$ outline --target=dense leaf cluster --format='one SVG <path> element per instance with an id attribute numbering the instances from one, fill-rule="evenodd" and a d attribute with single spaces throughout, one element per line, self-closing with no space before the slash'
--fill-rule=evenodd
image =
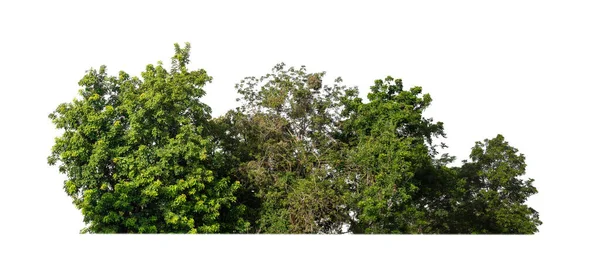
<path id="1" fill-rule="evenodd" d="M 445 153 L 440 155 L 435 140 L 445 136 L 443 124 L 422 116 L 433 99 L 419 87 L 403 88 L 402 80 L 389 77 L 374 82 L 366 103 L 358 96 L 358 88 L 344 86 L 340 77 L 332 84 L 323 84 L 324 72 L 309 73 L 304 66 L 296 68 L 278 64 L 266 76 L 245 78 L 236 84 L 241 106 L 213 119 L 210 108 L 199 100 L 206 94 L 202 88 L 212 79 L 204 70 L 188 70 L 190 44 L 182 48 L 176 44 L 170 71 L 161 64 L 147 66 L 140 79 L 121 72 L 116 77 L 107 75 L 105 67 L 90 70 L 80 81 L 79 97 L 68 103 L 61 104 L 49 117 L 63 133 L 57 138 L 48 161 L 67 176 L 64 188 L 84 217 L 87 226 L 81 232 L 102 233 L 359 233 L 393 234 L 437 233 L 532 234 L 541 223 L 537 212 L 525 204 L 527 198 L 537 192 L 530 179 L 524 180 L 526 158 L 499 136 L 476 143 L 470 157 L 461 167 L 450 166 L 454 158 Z"/>

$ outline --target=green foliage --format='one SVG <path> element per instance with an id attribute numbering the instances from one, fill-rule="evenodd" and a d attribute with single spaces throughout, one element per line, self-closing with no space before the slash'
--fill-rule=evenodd
<path id="1" fill-rule="evenodd" d="M 414 87 L 407 91 L 403 90 L 402 81 L 388 76 L 385 80 L 376 80 L 368 96 L 370 103 L 355 102 L 347 106 L 347 112 L 355 114 L 345 121 L 345 129 L 351 137 L 345 139 L 348 145 L 347 167 L 345 171 L 352 186 L 348 202 L 354 215 L 350 230 L 359 233 L 421 233 L 425 222 L 423 218 L 424 214 L 415 201 L 414 197 L 419 188 L 416 182 L 420 171 L 431 164 L 430 153 L 434 153 L 434 148 L 431 144 L 433 137 L 444 136 L 442 123 L 432 123 L 431 119 L 422 119 L 422 112 L 429 106 L 431 99 L 428 94 L 421 96 L 421 87 Z"/>
<path id="2" fill-rule="evenodd" d="M 160 64 L 147 66 L 139 79 L 122 72 L 116 77 L 107 75 L 105 66 L 88 71 L 78 84 L 84 88 L 79 91 L 80 97 L 69 103 L 62 103 L 50 116 L 56 127 L 65 131 L 57 140 L 48 159 L 50 164 L 59 163 L 59 171 L 67 175 L 65 189 L 77 208 L 81 209 L 87 226 L 82 232 L 101 233 L 198 233 L 237 232 L 244 231 L 248 225 L 243 219 L 231 218 L 243 210 L 243 205 L 237 205 L 234 193 L 239 187 L 240 183 L 230 182 L 227 176 L 215 174 L 210 168 L 219 157 L 207 155 L 218 152 L 205 132 L 210 116 L 210 108 L 198 100 L 206 93 L 202 88 L 211 79 L 204 70 L 188 71 L 186 66 L 189 61 L 190 47 L 188 43 L 183 49 L 177 45 L 170 72 Z M 227 218 L 228 224 L 221 222 Z"/>
<path id="3" fill-rule="evenodd" d="M 418 86 L 405 90 L 401 80 L 388 77 L 374 82 L 366 103 L 358 95 L 358 88 L 344 86 L 340 77 L 331 84 L 324 82 L 325 72 L 310 73 L 304 66 L 296 68 L 278 64 L 266 76 L 245 78 L 235 87 L 240 95 L 241 106 L 218 118 L 211 118 L 211 109 L 199 100 L 205 95 L 203 88 L 211 79 L 204 70 L 188 71 L 190 46 L 181 47 L 176 44 L 170 71 L 160 64 L 148 65 L 139 79 L 121 71 L 117 77 L 107 75 L 105 66 L 90 70 L 80 81 L 79 97 L 68 103 L 60 104 L 49 117 L 63 133 L 57 138 L 47 162 L 58 165 L 59 171 L 67 176 L 64 187 L 76 207 L 82 211 L 87 226 L 81 232 L 100 233 L 342 233 L 345 226 L 352 233 L 391 234 L 533 234 L 541 223 L 537 212 L 524 203 L 537 192 L 532 179 L 522 179 L 526 168 L 525 157 L 507 143 L 502 135 L 476 143 L 469 158 L 459 167 L 450 167 L 455 157 L 438 153 L 446 144 L 435 145 L 434 140 L 445 137 L 443 123 L 424 117 L 423 112 L 432 104 L 432 98 Z"/>

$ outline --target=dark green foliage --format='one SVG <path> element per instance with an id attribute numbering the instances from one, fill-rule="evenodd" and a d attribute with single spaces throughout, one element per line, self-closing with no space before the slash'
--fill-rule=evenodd
<path id="1" fill-rule="evenodd" d="M 499 234 L 503 233 L 516 234 L 531 234 L 537 231 L 537 227 L 541 224 L 537 211 L 524 204 L 527 198 L 537 192 L 532 179 L 523 180 L 517 177 L 524 175 L 526 166 L 524 154 L 517 154 L 518 150 L 508 145 L 503 136 L 499 135 L 491 140 L 486 139 L 483 143 L 477 142 L 470 155 L 472 162 L 465 162 L 458 172 L 458 178 L 462 182 L 458 182 L 457 193 L 459 204 L 456 208 L 455 220 L 457 224 L 453 230 L 458 233 Z"/>
<path id="2" fill-rule="evenodd" d="M 204 96 L 203 86 L 212 80 L 204 70 L 188 71 L 190 45 L 183 48 L 176 44 L 170 72 L 161 65 L 148 65 L 139 79 L 121 71 L 117 77 L 107 76 L 105 67 L 89 71 L 80 82 L 80 97 L 69 103 L 60 104 L 50 116 L 56 127 L 65 131 L 56 141 L 48 161 L 66 175 L 65 190 L 82 213 L 87 226 L 82 232 L 99 233 L 342 233 L 345 226 L 353 233 L 398 234 L 533 234 L 541 223 L 537 212 L 524 203 L 537 191 L 531 179 L 520 179 L 525 173 L 525 157 L 507 143 L 502 136 L 476 143 L 470 158 L 459 167 L 449 167 L 455 157 L 440 152 L 434 140 L 445 136 L 443 124 L 422 116 L 433 100 L 418 87 L 404 89 L 402 80 L 389 77 L 374 82 L 366 104 L 358 95 L 358 89 L 344 86 L 340 77 L 331 86 L 323 81 L 325 72 L 309 73 L 304 66 L 298 69 L 279 64 L 266 76 L 246 78 L 236 85 L 242 105 L 220 117 L 211 118 L 211 109 L 199 100 Z"/>

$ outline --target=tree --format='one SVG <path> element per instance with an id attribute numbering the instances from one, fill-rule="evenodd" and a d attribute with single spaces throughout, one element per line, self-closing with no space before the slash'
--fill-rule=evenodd
<path id="1" fill-rule="evenodd" d="M 338 178 L 334 169 L 336 158 L 339 162 L 338 141 L 332 136 L 340 131 L 337 127 L 341 107 L 340 96 L 345 87 L 340 84 L 342 80 L 338 78 L 333 86 L 323 85 L 322 79 L 325 73 L 308 73 L 304 67 L 285 69 L 285 64 L 278 64 L 273 68 L 273 72 L 259 78 L 249 76 L 235 86 L 241 95 L 242 106 L 219 119 L 220 131 L 218 139 L 234 168 L 234 174 L 240 182 L 246 186 L 246 202 L 251 202 L 254 215 L 248 219 L 253 220 L 254 232 L 275 233 L 331 233 L 340 232 L 346 213 L 342 199 L 344 182 Z"/>
<path id="2" fill-rule="evenodd" d="M 77 208 L 82 211 L 86 225 L 82 232 L 99 233 L 193 233 L 244 232 L 250 225 L 240 217 L 245 207 L 236 203 L 235 191 L 241 186 L 238 182 L 231 182 L 227 176 L 210 170 L 219 163 L 218 149 L 212 142 L 208 131 L 211 109 L 199 100 L 206 92 L 201 88 L 212 79 L 204 70 L 187 71 L 191 47 L 187 42 L 184 48 L 176 44 L 170 72 L 160 62 L 155 66 L 149 64 L 139 78 L 130 76 L 122 70 L 117 77 L 107 75 L 105 66 L 101 66 L 99 70 L 91 69 L 80 81 L 79 97 L 68 103 L 61 104 L 49 116 L 58 129 L 64 130 L 63 135 L 57 138 L 47 162 L 52 165 L 58 164 L 60 172 L 67 175 L 64 188 Z"/>
<path id="3" fill-rule="evenodd" d="M 344 123 L 344 134 L 340 137 L 349 147 L 345 171 L 350 188 L 347 200 L 353 216 L 350 222 L 350 231 L 357 233 L 421 233 L 425 224 L 424 213 L 415 196 L 419 190 L 419 181 L 424 170 L 432 164 L 432 156 L 435 152 L 435 145 L 431 145 L 434 137 L 444 136 L 442 122 L 433 123 L 431 119 L 423 118 L 422 113 L 431 104 L 431 97 L 427 94 L 421 96 L 422 88 L 414 87 L 409 90 L 403 90 L 402 80 L 388 77 L 384 80 L 376 80 L 368 96 L 369 103 L 355 100 L 345 100 L 345 112 L 350 117 Z"/>
<path id="4" fill-rule="evenodd" d="M 457 186 L 458 198 L 454 219 L 457 223 L 455 228 L 450 228 L 454 233 L 498 234 L 532 234 L 538 231 L 537 227 L 542 224 L 538 212 L 524 204 L 527 198 L 536 193 L 537 189 L 532 185 L 533 179 L 523 179 L 519 177 L 524 175 L 526 169 L 525 156 L 507 143 L 501 134 L 492 139 L 486 139 L 482 142 L 477 142 L 473 148 L 470 157 L 472 162 L 465 162 L 458 172 L 459 181 Z"/>

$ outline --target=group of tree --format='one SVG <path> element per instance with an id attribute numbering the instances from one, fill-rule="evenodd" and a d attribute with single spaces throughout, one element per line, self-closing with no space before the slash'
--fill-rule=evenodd
<path id="1" fill-rule="evenodd" d="M 105 66 L 89 70 L 80 81 L 79 96 L 71 102 L 61 104 L 48 116 L 62 133 L 56 140 L 47 161 L 67 177 L 63 187 L 83 215 L 86 226 L 81 232 L 98 233 L 285 233 L 449 234 L 533 234 L 541 223 L 537 212 L 525 204 L 528 197 L 538 192 L 530 179 L 522 179 L 526 166 L 524 156 L 506 142 L 502 135 L 476 143 L 471 152 L 469 161 L 462 161 L 462 166 L 451 166 L 455 158 L 439 151 L 446 146 L 435 144 L 437 139 L 445 137 L 443 123 L 422 116 L 432 100 L 429 94 L 422 94 L 422 87 L 404 88 L 402 80 L 389 77 L 374 82 L 366 102 L 358 96 L 358 88 L 345 86 L 340 77 L 331 84 L 323 84 L 325 72 L 309 73 L 304 66 L 296 68 L 278 64 L 265 76 L 244 78 L 235 87 L 240 95 L 240 106 L 214 119 L 210 107 L 200 100 L 205 94 L 203 87 L 212 80 L 205 70 L 189 70 L 190 46 L 188 42 L 183 48 L 176 44 L 170 71 L 161 64 L 147 66 L 140 79 L 122 71 L 116 76 L 107 75 Z"/>

